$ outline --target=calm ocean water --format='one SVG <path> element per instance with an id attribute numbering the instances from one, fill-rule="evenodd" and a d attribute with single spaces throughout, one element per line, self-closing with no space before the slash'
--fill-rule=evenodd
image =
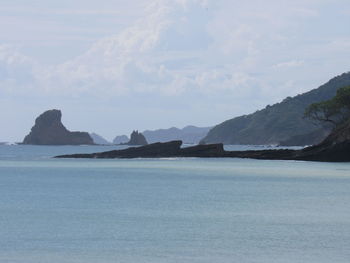
<path id="1" fill-rule="evenodd" d="M 154 159 L 116 160 L 60 160 L 49 158 L 55 155 L 69 153 L 104 151 L 114 147 L 80 146 L 49 147 L 39 146 L 0 146 L 0 262 L 39 263 L 110 263 L 115 262 L 146 263 L 259 262 L 312 262 L 350 262 L 350 164 L 346 164 L 282 161 L 265 161 L 237 159 Z"/>

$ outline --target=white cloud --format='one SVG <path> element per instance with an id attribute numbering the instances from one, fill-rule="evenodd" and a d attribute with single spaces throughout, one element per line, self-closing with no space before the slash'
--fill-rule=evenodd
<path id="1" fill-rule="evenodd" d="M 207 33 L 205 29 L 207 21 L 200 26 L 200 21 L 196 24 L 191 23 L 191 15 L 196 15 L 198 19 L 205 19 L 202 14 L 206 14 L 205 1 L 155 1 L 146 7 L 146 15 L 133 25 L 123 30 L 116 35 L 98 41 L 83 55 L 50 69 L 45 75 L 44 83 L 50 87 L 63 86 L 76 90 L 85 90 L 93 89 L 99 93 L 101 89 L 113 93 L 122 93 L 136 91 L 155 91 L 170 94 L 178 93 L 184 90 L 185 85 L 193 82 L 188 74 L 193 73 L 185 70 L 174 70 L 166 67 L 167 63 L 177 64 L 196 56 L 192 45 L 196 48 L 205 48 L 208 44 Z M 194 34 L 203 38 L 198 40 L 189 38 Z M 187 40 L 192 39 L 192 43 Z"/>
<path id="2" fill-rule="evenodd" d="M 0 57 L 7 74 L 2 80 L 2 86 L 25 84 L 24 78 L 28 78 L 28 84 L 37 86 L 38 90 L 54 94 L 91 94 L 101 96 L 114 96 L 135 93 L 157 93 L 165 96 L 182 95 L 190 93 L 212 94 L 216 92 L 225 92 L 230 96 L 234 93 L 236 98 L 249 98 L 255 96 L 270 100 L 276 94 L 291 93 L 290 82 L 304 79 L 305 73 L 297 70 L 303 66 L 315 66 L 315 57 L 323 57 L 325 53 L 329 54 L 344 51 L 349 47 L 349 40 L 341 36 L 317 45 L 311 41 L 302 42 L 303 38 L 307 39 L 312 32 L 299 30 L 300 26 L 306 26 L 311 19 L 319 19 L 321 6 L 328 1 L 272 1 L 268 3 L 256 0 L 243 2 L 223 0 L 155 0 L 147 3 L 142 16 L 137 20 L 114 35 L 96 41 L 86 52 L 61 64 L 44 67 L 38 66 L 33 60 L 21 55 L 16 51 L 6 51 L 10 58 Z M 98 9 L 97 13 L 114 12 L 115 10 Z M 87 9 L 79 11 L 90 15 L 92 9 Z M 275 75 L 276 70 L 282 70 L 283 74 Z M 304 89 L 314 88 L 306 85 Z M 11 58 L 16 61 L 11 65 Z M 275 92 L 277 86 L 281 91 Z M 304 59 L 294 59 L 300 56 Z"/>
<path id="3" fill-rule="evenodd" d="M 348 27 L 350 19 L 342 10 L 350 10 L 349 0 L 294 0 L 249 1 L 227 0 L 137 0 L 127 2 L 123 0 L 107 0 L 102 3 L 91 0 L 61 1 L 39 0 L 31 7 L 11 1 L 1 3 L 0 32 L 2 39 L 0 43 L 0 99 L 4 109 L 21 116 L 24 108 L 33 107 L 37 114 L 49 107 L 68 108 L 77 116 L 69 122 L 79 128 L 82 123 L 81 116 L 89 109 L 88 117 L 83 128 L 94 124 L 111 135 L 121 127 L 129 131 L 141 122 L 155 126 L 136 127 L 142 129 L 191 124 L 210 125 L 234 116 L 250 112 L 290 96 L 316 87 L 336 75 L 349 70 L 349 45 Z M 103 128 L 103 124 L 121 112 L 128 112 L 119 118 L 117 124 Z M 148 115 L 145 120 L 136 119 L 141 115 Z M 13 130 L 7 132 L 12 136 Z"/>
<path id="4" fill-rule="evenodd" d="M 304 61 L 300 60 L 293 60 L 289 61 L 283 62 L 277 64 L 272 67 L 276 68 L 283 68 L 298 67 L 304 65 Z"/>
<path id="5" fill-rule="evenodd" d="M 38 68 L 37 63 L 32 59 L 20 53 L 17 49 L 12 47 L 8 45 L 0 45 L 0 92 L 6 92 L 13 93 L 16 89 L 21 88 L 25 89 L 32 88 L 32 86 L 36 84 L 36 75 Z"/>

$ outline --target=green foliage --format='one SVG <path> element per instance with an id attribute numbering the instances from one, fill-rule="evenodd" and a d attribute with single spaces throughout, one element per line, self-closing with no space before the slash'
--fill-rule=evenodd
<path id="1" fill-rule="evenodd" d="M 342 88 L 337 91 L 337 94 L 334 99 L 335 99 L 341 108 L 346 108 L 344 109 L 350 110 L 350 86 Z"/>
<path id="2" fill-rule="evenodd" d="M 331 123 L 335 126 L 342 123 L 349 118 L 350 108 L 350 86 L 349 86 L 338 89 L 336 95 L 332 99 L 325 101 L 312 104 L 306 108 L 304 116 L 312 120 L 323 122 L 327 122 Z"/>

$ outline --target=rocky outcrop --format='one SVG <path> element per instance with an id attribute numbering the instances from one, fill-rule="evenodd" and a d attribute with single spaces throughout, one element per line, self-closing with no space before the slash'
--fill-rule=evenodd
<path id="1" fill-rule="evenodd" d="M 134 147 L 122 150 L 118 150 L 98 153 L 88 154 L 79 154 L 69 155 L 57 156 L 57 158 L 151 158 L 174 157 L 221 157 L 225 152 L 222 144 L 206 145 L 199 145 L 192 147 L 185 148 L 181 148 L 182 141 L 170 141 L 172 142 L 160 143 L 155 143 L 139 147 Z"/>
<path id="2" fill-rule="evenodd" d="M 338 162 L 350 162 L 350 120 L 349 120 L 336 128 L 323 142 L 315 146 L 312 146 L 304 149 L 299 152 L 296 159 L 303 160 L 315 161 Z"/>
<path id="3" fill-rule="evenodd" d="M 334 130 L 321 144 L 300 150 L 272 150 L 250 151 L 225 151 L 222 144 L 199 145 L 185 148 L 181 148 L 182 141 L 175 141 L 164 143 L 156 143 L 144 146 L 106 152 L 89 154 L 80 154 L 57 156 L 59 158 L 156 158 L 179 157 L 190 157 L 223 158 L 247 158 L 273 160 L 300 160 L 311 161 L 334 162 L 350 162 L 350 121 Z"/>
<path id="4" fill-rule="evenodd" d="M 93 140 L 87 132 L 72 132 L 66 129 L 61 120 L 62 115 L 60 110 L 50 110 L 45 112 L 35 119 L 35 124 L 32 128 L 30 133 L 23 139 L 23 144 L 42 145 L 90 145 L 94 144 Z"/>
<path id="5" fill-rule="evenodd" d="M 140 133 L 136 130 L 131 133 L 129 142 L 126 143 L 126 145 L 146 145 L 148 144 L 146 140 L 146 139 L 142 133 Z"/>
<path id="6" fill-rule="evenodd" d="M 301 150 L 281 150 L 259 151 L 235 152 L 230 152 L 229 155 L 231 157 L 250 158 L 260 159 L 281 160 L 299 160 L 310 161 L 333 162 L 350 162 L 350 121 L 336 128 L 324 141 L 317 145 L 305 148 Z"/>
<path id="7" fill-rule="evenodd" d="M 98 153 L 86 154 L 80 154 L 66 155 L 56 156 L 56 158 L 104 158 L 108 159 L 119 158 L 154 158 L 166 156 L 172 156 L 176 154 L 182 143 L 181 141 L 171 141 L 173 142 L 161 143 L 156 143 L 144 146 L 138 147 L 133 147 L 122 150 L 117 150 Z"/>

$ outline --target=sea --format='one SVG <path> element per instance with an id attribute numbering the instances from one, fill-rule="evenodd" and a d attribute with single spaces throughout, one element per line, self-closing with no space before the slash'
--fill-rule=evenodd
<path id="1" fill-rule="evenodd" d="M 110 160 L 90 159 L 53 159 L 55 155 L 74 153 L 89 153 L 115 149 L 119 146 L 44 146 L 0 145 L 0 263 L 222 263 L 300 263 L 350 263 L 350 163 L 328 163 L 293 161 L 275 161 L 227 158 L 211 158 L 117 159 Z M 265 147 L 241 146 L 227 146 L 226 149 L 259 149 Z"/>

